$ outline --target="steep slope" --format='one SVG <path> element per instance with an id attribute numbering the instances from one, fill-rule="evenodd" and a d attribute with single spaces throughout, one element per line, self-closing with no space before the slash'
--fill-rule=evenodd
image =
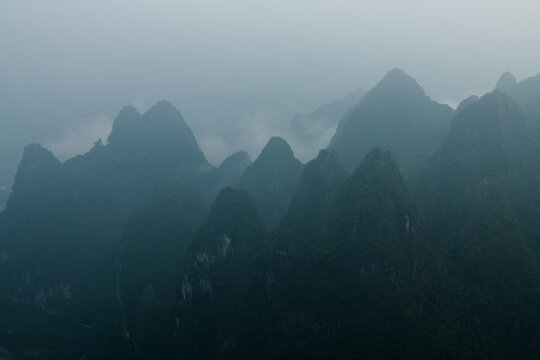
<path id="1" fill-rule="evenodd" d="M 434 290 L 430 282 L 435 276 L 433 264 L 425 234 L 422 215 L 408 191 L 406 184 L 396 164 L 387 150 L 375 149 L 366 156 L 360 165 L 341 187 L 329 216 L 325 242 L 325 257 L 330 259 L 330 269 L 326 292 L 341 295 L 327 298 L 325 311 L 318 311 L 332 314 L 328 321 L 334 329 L 334 338 L 329 344 L 339 341 L 348 345 L 342 350 L 341 357 L 378 358 L 391 358 L 398 355 L 402 358 L 413 358 L 428 353 L 429 348 L 424 348 L 422 337 L 436 338 L 437 331 L 427 335 L 422 329 L 427 327 L 427 317 L 430 313 L 429 306 Z M 421 304 L 426 306 L 424 311 Z"/>
<path id="2" fill-rule="evenodd" d="M 517 82 L 514 76 L 508 72 L 504 72 L 501 76 L 496 85 L 496 89 L 501 91 L 510 96 L 513 100 L 517 102 L 526 118 L 529 128 L 533 133 L 536 139 L 540 139 L 540 74 L 523 80 L 521 82 Z"/>
<path id="3" fill-rule="evenodd" d="M 338 170 L 339 166 L 330 152 L 324 152 L 307 166 L 296 200 L 312 204 L 325 200 L 325 217 L 319 219 L 323 224 L 310 223 L 304 228 L 302 216 L 298 217 L 296 227 L 284 226 L 275 234 L 277 246 L 269 261 L 268 272 L 271 279 L 267 285 L 271 320 L 267 326 L 269 334 L 267 342 L 275 358 L 390 358 L 394 357 L 413 358 L 424 351 L 423 338 L 437 337 L 437 330 L 426 336 L 422 329 L 429 327 L 427 318 L 434 291 L 430 283 L 430 276 L 436 278 L 428 256 L 429 248 L 424 234 L 422 217 L 409 193 L 397 166 L 387 151 L 376 149 L 369 153 L 354 173 L 344 182 L 330 176 L 329 169 Z M 297 251 L 296 242 L 313 241 L 308 251 Z M 323 183 L 327 190 L 310 192 L 309 189 L 320 189 Z M 318 209 L 305 210 L 318 216 Z M 421 304 L 426 305 L 426 311 L 421 311 Z M 296 213 L 291 204 L 290 215 Z M 315 228 L 320 234 L 313 236 Z"/>
<path id="4" fill-rule="evenodd" d="M 453 111 L 449 106 L 436 103 L 429 98 L 415 80 L 399 69 L 394 69 L 389 72 L 378 84 L 363 97 L 361 102 L 346 114 L 330 143 L 329 148 L 337 152 L 340 161 L 348 171 L 354 170 L 369 151 L 375 147 L 381 147 L 391 150 L 396 160 L 406 177 L 410 176 L 427 157 L 435 150 L 446 133 Z"/>
<path id="5" fill-rule="evenodd" d="M 174 312 L 172 353 L 182 357 L 193 358 L 213 358 L 237 355 L 238 347 L 243 348 L 250 337 L 248 324 L 253 325 L 253 316 L 264 298 L 263 293 L 264 287 L 252 285 L 264 282 L 264 273 L 255 260 L 266 250 L 266 235 L 263 227 L 258 218 L 255 204 L 245 191 L 225 188 L 218 195 L 210 213 L 190 249 L 180 275 L 180 280 Z"/>
<path id="6" fill-rule="evenodd" d="M 531 137 L 525 119 L 516 103 L 499 91 L 493 91 L 456 114 L 447 137 L 437 151 L 427 162 L 425 167 L 420 174 L 415 194 L 427 215 L 431 226 L 439 232 L 447 233 L 459 231 L 462 227 L 473 201 L 476 188 L 484 181 L 492 182 L 503 190 L 511 200 L 514 211 L 524 226 L 523 230 L 530 234 L 536 227 L 534 220 L 538 210 L 534 204 L 539 194 L 538 180 L 540 173 L 538 165 L 538 149 Z"/>
<path id="7" fill-rule="evenodd" d="M 245 171 L 245 170 L 252 162 L 248 154 L 244 151 L 239 151 L 229 156 L 216 168 L 208 172 L 205 181 L 204 187 L 207 189 L 206 194 L 210 201 L 210 204 L 214 200 L 217 193 L 222 189 L 226 187 L 233 187 L 237 185 Z"/>
<path id="8" fill-rule="evenodd" d="M 206 212 L 203 201 L 196 191 L 179 183 L 172 183 L 158 187 L 144 203 L 129 219 L 117 255 L 117 275 L 118 299 L 124 316 L 124 336 L 135 344 L 138 340 L 133 334 L 141 333 L 140 327 L 144 327 L 159 310 L 167 306 L 175 288 L 173 280 L 177 277 L 179 266 L 183 261 L 187 249 L 191 244 Z"/>
<path id="9" fill-rule="evenodd" d="M 540 314 L 532 304 L 540 302 L 540 294 L 535 289 L 540 275 L 533 250 L 539 232 L 537 226 L 539 195 L 538 181 L 540 174 L 537 145 L 531 140 L 525 119 L 516 103 L 500 91 L 493 91 L 457 113 L 447 137 L 440 148 L 426 164 L 415 192 L 426 214 L 432 236 L 436 242 L 450 277 L 454 279 L 451 288 L 453 303 L 452 312 L 465 340 L 452 350 L 459 358 L 527 358 L 539 351 L 534 338 L 538 336 L 537 324 L 540 320 Z"/>
<path id="10" fill-rule="evenodd" d="M 30 217 L 34 216 L 38 216 L 37 212 L 45 205 L 42 200 L 51 186 L 58 177 L 61 164 L 50 151 L 42 147 L 38 144 L 30 144 L 24 149 L 22 161 L 19 165 L 11 195 L 8 202 L 10 216 Z"/>
<path id="11" fill-rule="evenodd" d="M 116 118 L 108 145 L 98 141 L 88 153 L 60 164 L 49 152 L 34 144 L 28 147 L 18 172 L 13 194 L 0 220 L 0 250 L 4 255 L 0 294 L 16 303 L 23 303 L 48 312 L 74 319 L 78 324 L 98 329 L 104 333 L 119 330 L 120 314 L 116 309 L 115 274 L 112 255 L 115 244 L 121 237 L 127 217 L 158 184 L 174 180 L 197 187 L 202 176 L 211 168 L 178 110 L 169 103 L 161 101 L 141 115 L 132 107 L 124 108 Z M 28 327 L 35 326 L 29 320 Z"/>
<path id="12" fill-rule="evenodd" d="M 239 188 L 244 189 L 254 198 L 262 221 L 269 229 L 273 229 L 277 227 L 285 215 L 295 188 L 300 178 L 302 170 L 304 166 L 300 161 L 296 159 L 290 147 L 284 139 L 277 137 L 272 137 L 264 148 L 259 156 L 251 165 L 247 167 L 243 175 L 238 184 Z"/>
<path id="13" fill-rule="evenodd" d="M 289 208 L 285 217 L 278 229 L 280 241 L 291 242 L 295 243 L 299 246 L 303 246 L 305 242 L 312 242 L 311 246 L 314 246 L 316 239 L 324 229 L 327 219 L 327 215 L 330 207 L 333 202 L 338 188 L 345 181 L 346 175 L 345 171 L 338 162 L 335 153 L 329 150 L 321 150 L 317 158 L 307 163 L 303 171 L 302 176 L 293 196 Z M 284 246 L 294 246 L 292 243 Z"/>

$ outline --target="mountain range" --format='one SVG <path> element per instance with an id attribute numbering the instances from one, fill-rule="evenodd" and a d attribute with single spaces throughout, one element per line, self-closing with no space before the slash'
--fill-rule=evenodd
<path id="1" fill-rule="evenodd" d="M 310 142 L 310 122 L 338 127 L 327 148 L 306 164 L 299 161 L 284 138 L 272 137 L 254 161 L 243 150 L 229 156 L 217 167 L 210 165 L 179 110 L 162 100 L 142 114 L 129 105 L 119 112 L 106 144 L 99 139 L 88 153 L 62 162 L 40 144 L 29 144 L 24 151 L 5 211 L 0 213 L 0 343 L 18 358 L 155 359 L 253 359 L 402 358 L 413 359 L 532 359 L 540 356 L 540 262 L 540 132 L 538 76 L 518 82 L 510 73 L 504 73 L 493 92 L 465 99 L 456 110 L 431 100 L 417 82 L 400 69 L 392 70 L 369 92 L 357 91 L 308 115 L 293 119 L 290 131 Z"/>

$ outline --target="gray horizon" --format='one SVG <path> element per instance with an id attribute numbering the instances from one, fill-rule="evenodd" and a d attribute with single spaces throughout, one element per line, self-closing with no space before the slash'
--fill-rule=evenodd
<path id="1" fill-rule="evenodd" d="M 392 68 L 400 68 L 413 77 L 434 100 L 454 106 L 467 96 L 491 91 L 501 73 L 508 70 L 520 80 L 540 73 L 540 50 L 535 44 L 540 25 L 536 18 L 540 10 L 540 4 L 533 1 L 479 1 L 475 2 L 383 1 L 375 3 L 364 1 L 237 1 L 233 4 L 215 1 L 121 1 L 70 2 L 66 1 L 31 2 L 27 1 L 3 2 L 0 6 L 0 161 L 13 172 L 14 165 L 8 159 L 19 158 L 25 143 L 38 142 L 48 147 L 62 160 L 86 151 L 99 137 L 105 138 L 118 111 L 125 105 L 133 105 L 142 113 L 160 99 L 167 99 L 180 110 L 210 162 L 217 166 L 228 154 L 244 149 L 254 158 L 271 135 L 285 136 L 289 122 L 296 113 L 307 113 L 358 88 L 369 90 Z M 299 149 L 299 144 L 290 144 L 304 162 L 315 149 Z"/>

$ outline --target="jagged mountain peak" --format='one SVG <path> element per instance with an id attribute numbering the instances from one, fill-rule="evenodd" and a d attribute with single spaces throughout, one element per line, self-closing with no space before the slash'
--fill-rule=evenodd
<path id="1" fill-rule="evenodd" d="M 44 147 L 37 143 L 31 143 L 26 146 L 23 152 L 23 157 L 20 166 L 34 165 L 41 164 L 60 164 L 59 160 L 54 156 L 52 152 Z"/>
<path id="2" fill-rule="evenodd" d="M 409 177 L 418 167 L 436 148 L 445 135 L 454 112 L 448 105 L 440 104 L 430 99 L 414 79 L 399 69 L 393 69 L 378 84 L 363 97 L 361 102 L 347 113 L 341 121 L 328 147 L 335 150 L 341 162 L 347 170 L 352 171 L 359 165 L 365 155 L 375 147 L 383 147 L 392 151 L 405 176 Z"/>
<path id="3" fill-rule="evenodd" d="M 7 211 L 11 213 L 19 212 L 24 213 L 29 216 L 46 195 L 47 195 L 51 181 L 56 175 L 61 166 L 60 161 L 53 155 L 51 151 L 36 143 L 31 143 L 25 147 L 22 159 L 18 167 L 11 195 L 7 204 Z"/>
<path id="4" fill-rule="evenodd" d="M 495 127 L 506 130 L 508 134 L 519 134 L 524 135 L 527 131 L 526 121 L 519 106 L 506 94 L 499 90 L 495 90 L 486 94 L 477 100 L 472 102 L 469 106 L 465 106 L 456 116 L 451 126 L 450 134 L 460 129 L 463 131 L 463 127 L 467 127 L 466 131 L 471 135 L 471 127 L 479 127 L 479 130 L 494 129 Z M 489 132 L 481 132 L 476 135 L 483 137 L 500 134 L 496 134 Z"/>

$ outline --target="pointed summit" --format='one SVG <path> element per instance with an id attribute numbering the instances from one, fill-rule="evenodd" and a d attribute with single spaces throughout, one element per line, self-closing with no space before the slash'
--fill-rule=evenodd
<path id="1" fill-rule="evenodd" d="M 326 223 L 326 217 L 338 189 L 345 180 L 346 176 L 346 172 L 338 162 L 336 154 L 330 150 L 321 150 L 317 158 L 307 163 L 303 171 L 301 179 L 296 189 L 286 216 L 280 226 L 280 231 L 292 236 L 286 240 L 298 243 L 304 240 L 314 242 L 315 238 L 320 235 Z"/>
<path id="2" fill-rule="evenodd" d="M 332 307 L 344 321 L 343 328 L 353 329 L 359 342 L 358 349 L 363 349 L 366 355 L 373 352 L 371 342 L 365 337 L 396 336 L 402 332 L 400 328 L 412 332 L 416 331 L 415 321 L 420 314 L 418 306 L 426 299 L 423 294 L 427 280 L 431 273 L 428 244 L 425 239 L 422 216 L 415 202 L 410 195 L 404 180 L 389 151 L 375 149 L 366 156 L 360 165 L 342 186 L 336 199 L 329 217 L 326 236 L 327 246 L 325 257 L 331 260 L 336 268 L 335 277 L 330 283 L 334 283 L 336 289 L 344 289 L 340 294 L 340 300 Z M 360 330 L 357 325 L 359 320 L 364 324 Z M 391 357 L 389 353 L 382 357 Z M 392 319 L 390 322 L 383 319 Z"/>
<path id="3" fill-rule="evenodd" d="M 369 153 L 355 171 L 347 180 L 339 192 L 329 219 L 329 226 L 333 235 L 340 234 L 337 238 L 345 242 L 341 245 L 357 247 L 373 246 L 382 251 L 384 246 L 389 241 L 402 241 L 420 230 L 422 221 L 420 213 L 410 194 L 396 163 L 392 158 L 390 152 L 377 148 Z M 369 243 L 385 236 L 389 237 L 380 243 Z M 355 246 L 353 242 L 361 242 Z"/>
<path id="4" fill-rule="evenodd" d="M 503 91 L 510 91 L 517 85 L 517 81 L 514 75 L 507 71 L 501 75 L 496 85 L 496 89 Z"/>
<path id="5" fill-rule="evenodd" d="M 360 103 L 355 107 L 341 120 L 338 128 L 328 147 L 336 152 L 340 161 L 348 171 L 353 171 L 372 148 L 379 147 L 387 148 L 393 153 L 405 176 L 409 177 L 425 159 L 430 154 L 434 151 L 443 138 L 454 112 L 449 106 L 440 104 L 431 100 L 415 80 L 399 69 L 393 69 L 374 88 L 365 95 Z"/>
<path id="6" fill-rule="evenodd" d="M 164 100 L 160 100 L 149 109 L 144 115 L 147 119 L 158 118 L 172 119 L 176 120 L 180 118 L 184 119 L 183 118 L 179 110 L 175 107 L 168 101 Z"/>
<path id="7" fill-rule="evenodd" d="M 280 137 L 274 136 L 268 142 L 261 152 L 261 153 L 258 159 L 263 159 L 265 158 L 282 156 L 289 158 L 294 156 L 292 149 L 289 145 L 284 139 Z"/>
<path id="8" fill-rule="evenodd" d="M 113 146 L 127 142 L 134 136 L 141 117 L 141 114 L 132 106 L 126 106 L 121 110 L 117 116 L 114 121 L 112 130 L 108 138 L 108 143 L 114 144 Z"/>
<path id="9" fill-rule="evenodd" d="M 198 233 L 181 268 L 173 319 L 174 343 L 173 348 L 174 358 L 205 358 L 214 357 L 221 352 L 226 352 L 229 348 L 217 345 L 225 343 L 233 333 L 236 341 L 240 341 L 243 326 L 254 318 L 253 310 L 261 306 L 261 297 L 256 296 L 261 291 L 259 286 L 264 280 L 264 274 L 257 275 L 257 281 L 252 284 L 253 275 L 260 271 L 255 259 L 265 251 L 266 232 L 258 218 L 254 202 L 245 191 L 225 188 L 218 194 L 210 214 Z M 165 332 L 164 336 L 170 336 L 171 332 Z"/>
<path id="10" fill-rule="evenodd" d="M 526 118 L 531 133 L 538 141 L 540 137 L 540 74 L 525 79 L 518 83 L 511 73 L 504 73 L 497 84 L 497 89 L 502 91 L 511 97 L 518 104 Z"/>
<path id="11" fill-rule="evenodd" d="M 292 195 L 301 175 L 303 164 L 295 158 L 293 153 L 286 141 L 278 137 L 273 137 L 266 145 L 257 159 L 251 165 L 246 168 L 245 172 L 239 182 L 239 187 L 247 190 L 254 198 L 260 213 L 263 223 L 270 228 L 275 228 L 283 218 L 287 210 Z"/>
<path id="12" fill-rule="evenodd" d="M 150 167 L 165 168 L 170 171 L 171 167 L 177 167 L 179 173 L 178 177 L 182 177 L 188 172 L 207 171 L 210 167 L 191 130 L 184 120 L 180 111 L 167 101 L 159 101 L 141 116 L 133 106 L 124 107 L 115 120 L 112 131 L 109 137 L 109 144 L 112 150 L 117 152 L 130 161 L 136 160 L 141 164 L 146 162 Z"/>
<path id="13" fill-rule="evenodd" d="M 26 146 L 23 153 L 23 157 L 20 163 L 15 177 L 13 189 L 7 204 L 7 211 L 11 213 L 15 211 L 26 211 L 30 215 L 31 210 L 37 207 L 43 197 L 47 195 L 47 192 L 52 181 L 59 171 L 61 164 L 59 160 L 47 149 L 36 143 L 33 143 Z"/>
<path id="14" fill-rule="evenodd" d="M 350 221 L 354 223 L 363 222 L 359 212 L 368 217 L 376 215 L 377 221 L 390 220 L 383 214 L 395 216 L 391 213 L 398 212 L 404 208 L 415 208 L 404 180 L 395 161 L 393 160 L 390 152 L 376 147 L 367 155 L 355 171 L 347 180 L 341 190 L 336 202 L 336 207 L 332 216 L 335 221 L 330 221 L 335 224 Z M 374 224 L 368 221 L 364 225 L 372 228 L 368 231 L 374 231 Z M 394 220 L 405 223 L 403 216 L 399 215 Z M 415 216 L 419 216 L 417 209 L 410 209 Z M 345 226 L 344 231 L 354 230 L 352 226 Z M 389 203 L 394 203 L 392 207 L 381 206 Z"/>
<path id="15" fill-rule="evenodd" d="M 389 71 L 376 86 L 374 90 L 379 92 L 383 92 L 389 95 L 397 95 L 415 97 L 420 97 L 425 95 L 423 88 L 418 84 L 416 80 L 400 69 L 396 68 Z"/>
<path id="16" fill-rule="evenodd" d="M 535 197 L 537 178 L 539 173 L 536 146 L 529 133 L 525 118 L 517 104 L 509 97 L 500 91 L 494 90 L 456 114 L 446 138 L 437 151 L 428 161 L 420 174 L 415 193 L 433 227 L 441 230 L 450 228 L 457 230 L 461 228 L 472 205 L 472 198 L 479 185 L 486 181 L 492 182 L 501 188 L 513 202 L 513 206 L 517 215 L 534 213 L 533 209 L 525 210 L 524 206 L 532 204 L 522 196 L 527 192 L 529 198 Z"/>

